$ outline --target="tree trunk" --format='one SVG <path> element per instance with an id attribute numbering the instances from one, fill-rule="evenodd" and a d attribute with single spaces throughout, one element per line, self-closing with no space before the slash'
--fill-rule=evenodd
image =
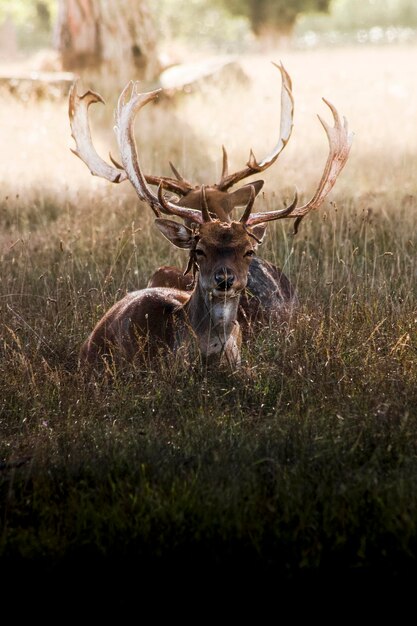
<path id="1" fill-rule="evenodd" d="M 293 37 L 294 24 L 287 24 L 278 26 L 270 23 L 263 23 L 258 25 L 257 26 L 256 33 L 260 50 L 265 53 L 267 53 L 274 50 L 281 49 L 285 50 L 289 48 Z"/>
<path id="2" fill-rule="evenodd" d="M 161 70 L 157 54 L 156 33 L 147 5 L 147 0 L 74 0 L 58 0 L 58 15 L 55 30 L 55 38 L 56 46 L 61 54 L 63 69 L 68 71 L 91 70 L 99 70 L 116 76 L 123 82 L 132 79 L 153 80 Z"/>

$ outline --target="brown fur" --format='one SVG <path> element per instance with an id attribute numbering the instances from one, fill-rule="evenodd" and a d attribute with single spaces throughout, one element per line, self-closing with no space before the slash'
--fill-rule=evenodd
<path id="1" fill-rule="evenodd" d="M 153 274 L 148 282 L 147 287 L 170 287 L 186 291 L 190 291 L 193 286 L 193 280 L 191 274 L 184 275 L 183 271 L 173 266 L 160 266 Z"/>
<path id="2" fill-rule="evenodd" d="M 151 357 L 158 352 L 158 346 L 165 346 L 168 350 L 176 352 L 180 347 L 196 342 L 204 359 L 223 358 L 233 366 L 238 365 L 240 360 L 241 329 L 237 319 L 240 296 L 246 286 L 251 256 L 255 243 L 245 226 L 239 223 L 221 223 L 217 220 L 201 224 L 196 234 L 177 222 L 161 219 L 155 221 L 162 233 L 177 245 L 194 250 L 196 245 L 203 252 L 199 257 L 199 270 L 196 285 L 192 292 L 166 287 L 153 287 L 130 293 L 112 307 L 98 323 L 82 348 L 80 358 L 81 362 L 94 363 L 102 357 L 119 355 L 131 362 L 144 354 Z M 225 268 L 233 274 L 234 280 L 231 287 L 222 290 L 216 281 L 216 274 Z M 178 279 L 178 274 L 174 271 L 170 274 Z"/>
<path id="3" fill-rule="evenodd" d="M 176 317 L 181 318 L 177 313 L 188 302 L 191 294 L 183 291 L 171 288 L 149 288 L 127 294 L 124 298 L 111 307 L 97 324 L 89 337 L 81 349 L 80 360 L 92 363 L 96 362 L 99 357 L 111 354 L 115 356 L 114 349 L 127 360 L 132 360 L 144 350 L 150 336 L 155 343 L 164 343 L 172 346 L 174 334 L 174 322 Z"/>
<path id="4" fill-rule="evenodd" d="M 247 286 L 242 294 L 240 300 L 237 319 L 245 336 L 254 328 L 255 324 L 266 324 L 272 319 L 280 320 L 285 319 L 287 312 L 297 304 L 297 297 L 295 291 L 287 277 L 280 268 L 256 256 L 250 263 Z M 153 274 L 148 282 L 148 287 L 168 287 L 179 288 L 189 292 L 192 283 L 192 278 L 191 274 L 184 275 L 182 270 L 173 266 L 162 266 Z"/>

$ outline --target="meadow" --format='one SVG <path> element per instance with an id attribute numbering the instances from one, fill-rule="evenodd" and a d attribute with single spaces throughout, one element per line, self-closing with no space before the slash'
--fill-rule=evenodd
<path id="1" fill-rule="evenodd" d="M 153 228 L 151 211 L 139 202 L 127 182 L 116 186 L 91 176 L 85 165 L 72 154 L 66 99 L 20 100 L 1 93 L 0 208 L 0 554 L 3 565 L 32 564 L 54 571 L 72 562 L 100 564 L 128 561 L 142 566 L 209 565 L 223 572 L 241 567 L 295 581 L 304 576 L 366 573 L 392 578 L 417 567 L 417 345 L 416 266 L 417 230 L 417 47 L 391 46 L 277 52 L 274 58 L 253 55 L 238 59 L 249 80 L 202 86 L 203 90 L 148 106 L 138 117 L 136 132 L 145 171 L 168 176 L 170 159 L 188 179 L 209 183 L 220 177 L 222 143 L 228 148 L 232 170 L 244 166 L 251 147 L 260 159 L 274 146 L 279 124 L 279 75 L 269 60 L 282 61 L 294 81 L 295 125 L 289 145 L 265 175 L 265 192 L 257 201 L 257 209 L 280 206 L 291 198 L 296 185 L 302 201 L 314 192 L 327 156 L 327 141 L 315 113 L 330 118 L 321 96 L 330 100 L 347 119 L 355 137 L 349 160 L 326 204 L 304 220 L 296 237 L 286 220 L 271 224 L 258 254 L 282 267 L 297 289 L 300 305 L 290 320 L 264 328 L 243 346 L 244 366 L 240 372 L 192 369 L 170 357 L 154 365 L 113 372 L 111 377 L 87 378 L 77 362 L 79 348 L 102 314 L 128 291 L 143 287 L 155 268 L 163 264 L 186 264 L 185 253 L 175 249 Z M 111 125 L 117 93 L 109 82 L 99 87 L 84 77 L 84 87 L 99 90 L 108 104 L 92 110 L 92 124 L 99 153 L 118 155 Z"/>

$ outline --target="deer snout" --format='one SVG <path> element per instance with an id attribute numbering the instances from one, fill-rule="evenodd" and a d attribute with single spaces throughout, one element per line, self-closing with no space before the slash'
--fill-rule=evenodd
<path id="1" fill-rule="evenodd" d="M 216 283 L 216 287 L 220 290 L 227 291 L 231 288 L 235 280 L 235 276 L 230 268 L 224 267 L 215 272 L 214 278 Z"/>

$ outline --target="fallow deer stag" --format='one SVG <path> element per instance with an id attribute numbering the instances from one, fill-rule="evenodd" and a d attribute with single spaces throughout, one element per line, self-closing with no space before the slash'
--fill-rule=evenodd
<path id="1" fill-rule="evenodd" d="M 320 119 L 329 140 L 329 153 L 323 174 L 315 194 L 307 204 L 297 208 L 297 196 L 288 208 L 251 214 L 255 198 L 264 181 L 257 181 L 229 194 L 229 188 L 247 176 L 265 169 L 275 161 L 291 135 L 293 103 L 290 80 L 283 67 L 279 66 L 283 80 L 281 130 L 279 142 L 269 157 L 258 163 L 252 152 L 246 168 L 229 176 L 227 170 L 227 156 L 224 149 L 223 171 L 220 183 L 211 187 L 193 186 L 182 178 L 172 165 L 176 178 L 145 176 L 140 168 L 133 129 L 135 114 L 146 104 L 155 98 L 159 92 L 139 93 L 137 83 L 129 84 L 121 94 L 116 112 L 116 134 L 123 165 L 111 166 L 101 159 L 93 147 L 88 124 L 88 107 L 93 102 L 102 101 L 100 96 L 90 91 L 79 97 L 74 84 L 70 97 L 70 116 L 72 132 L 77 148 L 75 152 L 88 166 L 91 172 L 114 182 L 129 179 L 140 199 L 146 202 L 154 212 L 156 227 L 175 245 L 189 250 L 189 260 L 186 273 L 192 270 L 196 278 L 192 292 L 170 286 L 154 286 L 129 294 L 109 311 L 97 325 L 82 349 L 82 358 L 91 361 L 115 348 L 128 358 L 134 358 L 144 340 L 155 346 L 159 342 L 175 351 L 195 338 L 203 357 L 222 356 L 233 365 L 240 362 L 240 325 L 238 320 L 239 302 L 252 274 L 253 291 L 263 307 L 268 309 L 270 296 L 267 290 L 273 283 L 276 292 L 284 283 L 277 267 L 268 272 L 267 262 L 254 264 L 255 249 L 262 240 L 268 221 L 294 217 L 296 226 L 308 212 L 319 207 L 333 186 L 348 157 L 352 138 L 348 133 L 346 119 L 343 125 L 335 108 L 325 100 L 333 114 L 334 126 L 330 127 Z M 239 221 L 231 220 L 231 210 L 244 202 L 246 206 Z M 271 276 L 267 289 L 258 280 L 259 267 Z M 165 188 L 182 197 L 176 203 L 164 197 Z M 179 216 L 184 224 L 161 218 L 161 214 Z M 150 189 L 149 185 L 158 185 L 157 195 Z M 247 310 L 251 314 L 250 301 Z M 184 206 L 188 196 L 188 206 Z"/>
<path id="2" fill-rule="evenodd" d="M 218 183 L 206 186 L 206 196 L 210 213 L 221 220 L 230 221 L 230 215 L 236 207 L 245 206 L 249 199 L 252 186 L 258 195 L 265 181 L 257 180 L 232 192 L 230 188 L 246 178 L 264 171 L 275 162 L 289 140 L 293 125 L 293 112 L 294 108 L 291 79 L 283 66 L 274 64 L 280 72 L 282 82 L 281 91 L 281 114 L 279 138 L 275 147 L 267 157 L 258 162 L 251 149 L 247 165 L 241 170 L 230 174 L 228 170 L 228 157 L 224 146 L 222 175 Z M 246 330 L 257 319 L 261 320 L 264 311 L 269 319 L 274 312 L 279 313 L 295 301 L 295 292 L 288 279 L 279 268 L 259 257 L 254 257 L 250 265 L 247 288 L 241 298 L 238 315 L 239 320 Z M 93 174 L 115 183 L 126 181 L 128 176 L 122 165 L 112 159 L 113 166 L 105 162 L 97 153 L 92 143 L 87 112 L 91 103 L 104 102 L 99 94 L 89 91 L 82 96 L 77 95 L 76 83 L 70 92 L 69 111 L 72 135 L 76 143 L 76 149 L 72 151 L 83 160 Z M 193 184 L 180 175 L 174 165 L 170 163 L 175 178 L 145 174 L 145 179 L 148 184 L 158 186 L 162 183 L 165 189 L 176 195 L 171 200 L 179 205 L 201 211 L 201 185 Z M 184 274 L 181 269 L 170 266 L 163 266 L 154 272 L 148 283 L 148 287 L 174 287 L 188 290 L 192 288 L 193 284 L 189 276 Z M 184 223 L 190 227 L 190 221 L 184 218 Z"/>

